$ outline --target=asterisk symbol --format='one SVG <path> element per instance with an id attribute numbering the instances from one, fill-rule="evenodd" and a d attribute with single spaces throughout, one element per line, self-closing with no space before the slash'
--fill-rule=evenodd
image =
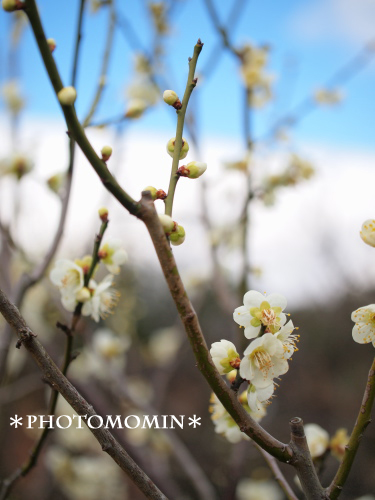
<path id="1" fill-rule="evenodd" d="M 189 417 L 189 420 L 192 422 L 189 422 L 189 427 L 192 424 L 195 429 L 197 425 L 201 425 L 202 424 L 198 421 L 201 420 L 201 417 L 196 417 L 196 415 L 194 415 L 193 418 Z"/>
<path id="2" fill-rule="evenodd" d="M 10 425 L 12 426 L 14 425 L 16 429 L 18 426 L 18 425 L 22 426 L 23 424 L 21 423 L 22 419 L 22 417 L 19 417 L 18 419 L 18 415 L 15 415 L 15 418 L 10 417 L 11 423 Z"/>

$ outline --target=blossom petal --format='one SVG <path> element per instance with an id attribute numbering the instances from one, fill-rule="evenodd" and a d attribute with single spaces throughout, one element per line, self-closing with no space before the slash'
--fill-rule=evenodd
<path id="1" fill-rule="evenodd" d="M 285 309 L 287 305 L 287 300 L 283 295 L 275 293 L 272 293 L 266 297 L 271 307 L 272 308 L 277 307 L 281 307 L 281 311 Z"/>
<path id="2" fill-rule="evenodd" d="M 260 331 L 261 327 L 260 325 L 254 327 L 254 326 L 250 324 L 251 325 L 246 326 L 244 330 L 244 334 L 247 339 L 252 339 L 257 337 Z"/>
<path id="3" fill-rule="evenodd" d="M 233 314 L 233 318 L 236 323 L 243 327 L 247 326 L 252 318 L 250 314 L 249 309 L 244 306 L 241 306 L 236 308 Z"/>
<path id="4" fill-rule="evenodd" d="M 248 309 L 255 307 L 259 308 L 261 303 L 265 300 L 265 296 L 259 292 L 254 290 L 252 290 L 247 292 L 244 296 L 244 306 Z"/>

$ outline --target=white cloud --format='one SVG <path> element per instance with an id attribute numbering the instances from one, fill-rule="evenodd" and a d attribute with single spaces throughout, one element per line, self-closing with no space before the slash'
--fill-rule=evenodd
<path id="1" fill-rule="evenodd" d="M 258 202 L 253 205 L 251 216 L 251 237 L 250 252 L 253 266 L 260 266 L 264 272 L 262 277 L 253 281 L 253 286 L 263 291 L 277 291 L 289 297 L 290 304 L 295 306 L 310 300 L 320 301 L 339 293 L 347 286 L 371 286 L 375 281 L 375 250 L 363 243 L 358 234 L 363 220 L 375 217 L 374 191 L 375 179 L 375 153 L 366 153 L 314 144 L 302 148 L 319 170 L 316 177 L 300 186 L 280 190 L 276 205 L 268 209 Z M 121 238 L 133 261 L 143 266 L 157 264 L 150 240 L 142 223 L 130 215 L 114 200 L 108 197 L 97 176 L 79 151 L 74 178 L 74 186 L 65 235 L 59 254 L 71 258 L 90 249 L 98 224 L 97 209 L 105 203 L 109 207 L 111 221 L 108 232 Z M 43 184 L 43 179 L 67 166 L 67 142 L 64 126 L 51 122 L 34 122 L 25 126 L 21 143 L 34 144 L 33 153 L 37 170 L 21 183 L 21 215 L 18 226 L 18 238 L 26 250 L 36 257 L 45 251 L 52 236 L 59 212 L 58 202 Z M 98 152 L 106 143 L 114 145 L 114 153 L 107 166 L 116 173 L 119 182 L 137 199 L 142 189 L 149 184 L 167 190 L 171 161 L 165 150 L 166 137 L 160 135 L 131 133 L 117 144 L 109 131 L 90 131 L 90 139 Z M 243 177 L 238 173 L 223 175 L 222 160 L 233 159 L 233 151 L 241 151 L 240 145 L 226 139 L 208 138 L 204 145 L 204 158 L 196 158 L 208 163 L 206 178 L 210 187 L 210 214 L 218 226 L 236 219 L 245 190 Z M 187 234 L 186 243 L 175 249 L 176 258 L 185 275 L 207 276 L 211 270 L 206 236 L 200 223 L 200 180 L 181 179 L 177 187 L 174 218 L 185 227 Z M 15 201 L 15 191 L 2 181 L 0 191 L 2 216 L 6 207 Z M 239 253 L 233 252 L 224 258 L 224 267 L 230 277 L 239 273 Z M 263 158 L 264 166 L 280 163 L 283 158 L 274 154 Z M 0 121 L 0 133 L 5 138 L 5 130 Z M 162 202 L 157 202 L 158 210 L 163 210 Z M 193 153 L 189 154 L 187 162 L 195 158 Z M 6 153 L 3 143 L 1 155 Z"/>
<path id="2" fill-rule="evenodd" d="M 309 39 L 314 41 L 318 39 L 329 40 L 335 39 L 348 41 L 357 43 L 365 43 L 375 37 L 374 31 L 375 5 L 375 0 L 316 0 L 307 2 L 301 2 L 299 7 L 293 14 L 291 20 L 291 25 L 292 29 L 298 36 Z"/>

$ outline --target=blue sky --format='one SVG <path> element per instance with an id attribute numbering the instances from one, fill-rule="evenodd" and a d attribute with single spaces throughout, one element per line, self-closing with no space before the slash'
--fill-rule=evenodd
<path id="1" fill-rule="evenodd" d="M 257 2 L 248 0 L 232 38 L 236 45 L 249 40 L 258 44 L 267 43 L 272 47 L 269 70 L 275 77 L 275 100 L 263 110 L 255 112 L 253 118 L 254 136 L 262 135 L 277 116 L 282 115 L 330 78 L 333 73 L 358 53 L 370 36 L 367 19 L 375 12 L 367 0 L 358 0 L 355 5 L 347 0 L 290 0 L 279 2 L 268 0 Z M 342 105 L 334 109 L 321 108 L 310 115 L 295 129 L 294 137 L 295 145 L 300 142 L 321 143 L 370 150 L 374 150 L 374 62 L 371 63 L 344 87 L 346 98 Z M 242 104 L 241 85 L 237 63 L 230 54 L 218 51 L 219 63 L 210 78 L 200 82 L 199 90 L 192 96 L 199 110 L 199 131 L 203 136 L 242 137 L 241 108 Z M 182 0 L 176 5 L 172 31 L 165 41 L 166 60 L 169 71 L 166 78 L 172 88 L 182 96 L 186 80 L 187 59 L 197 38 L 201 37 L 205 44 L 197 69 L 204 68 L 219 40 L 202 0 Z M 27 97 L 27 114 L 57 118 L 61 115 L 36 48 L 31 32 L 27 28 L 21 46 L 19 64 L 22 87 Z M 104 44 L 108 12 L 104 8 L 97 15 L 86 14 L 78 86 L 77 110 L 81 116 L 86 113 L 96 87 Z M 40 0 L 39 7 L 47 35 L 55 38 L 59 45 L 54 54 L 64 82 L 69 83 L 75 30 L 79 0 Z M 117 33 L 108 78 L 109 84 L 97 115 L 98 120 L 121 114 L 125 105 L 123 88 L 130 82 L 132 74 L 132 53 L 121 34 Z M 152 38 L 151 25 L 144 2 L 128 2 L 117 0 L 117 5 L 134 27 L 145 46 L 149 48 Z M 174 130 L 173 110 L 160 104 L 133 126 L 139 131 L 159 129 Z M 7 80 L 7 35 L 9 31 L 11 16 L 0 12 L 0 45 L 1 81 Z M 224 22 L 232 3 L 215 0 L 215 4 L 221 18 Z"/>

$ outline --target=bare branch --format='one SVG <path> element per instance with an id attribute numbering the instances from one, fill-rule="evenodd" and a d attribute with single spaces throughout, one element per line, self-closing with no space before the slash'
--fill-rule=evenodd
<path id="1" fill-rule="evenodd" d="M 345 454 L 336 474 L 330 486 L 327 488 L 328 498 L 334 500 L 338 498 L 348 477 L 357 452 L 362 437 L 367 427 L 371 421 L 371 413 L 375 395 L 375 358 L 369 372 L 366 386 L 362 402 L 358 416 L 350 437 L 348 444 L 345 448 Z"/>
<path id="2" fill-rule="evenodd" d="M 314 465 L 311 456 L 308 446 L 304 430 L 302 418 L 296 417 L 290 421 L 291 437 L 290 447 L 293 449 L 294 455 L 290 463 L 295 467 L 307 500 L 320 500 L 328 498 L 325 493 L 325 491 L 321 485 Z"/>
<path id="3" fill-rule="evenodd" d="M 32 357 L 42 372 L 46 380 L 53 388 L 59 392 L 74 410 L 79 415 L 85 419 L 99 417 L 92 406 L 83 398 L 57 367 L 35 335 L 28 326 L 16 307 L 10 302 L 1 289 L 0 291 L 0 312 L 8 323 L 18 334 L 19 340 Z M 165 496 L 150 479 L 145 473 L 132 459 L 121 446 L 107 429 L 102 426 L 95 429 L 89 426 L 89 429 L 97 440 L 105 452 L 113 458 L 113 459 L 146 496 L 146 498 L 158 500 L 167 500 Z"/>

